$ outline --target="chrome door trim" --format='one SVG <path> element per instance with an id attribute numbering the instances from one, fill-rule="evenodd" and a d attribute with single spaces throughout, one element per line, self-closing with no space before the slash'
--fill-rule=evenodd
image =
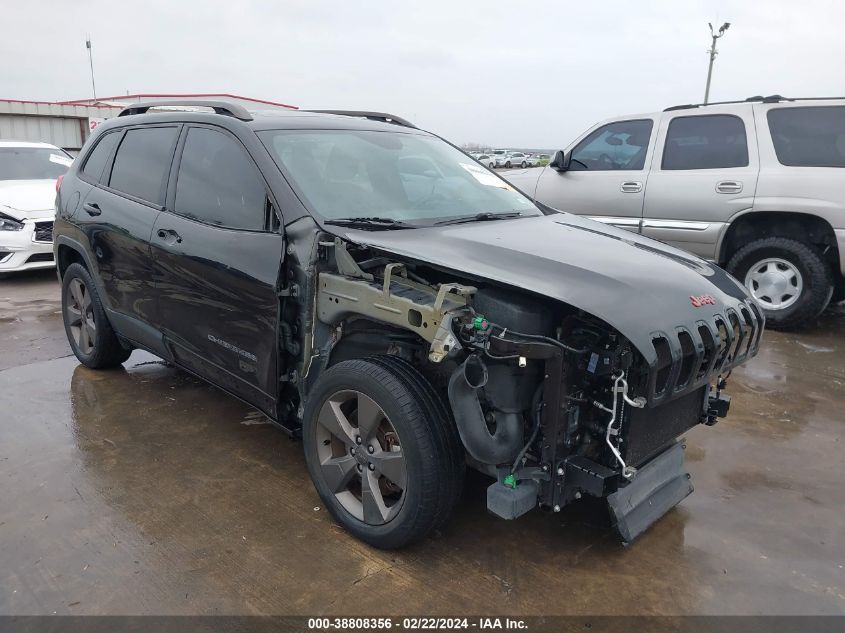
<path id="1" fill-rule="evenodd" d="M 692 221 L 676 220 L 644 219 L 642 222 L 642 228 L 673 229 L 699 231 L 705 231 L 711 227 L 714 223 Z"/>
<path id="2" fill-rule="evenodd" d="M 609 224 L 620 227 L 631 228 L 640 228 L 640 218 L 626 217 L 602 216 L 586 216 L 590 219 L 605 224 Z"/>

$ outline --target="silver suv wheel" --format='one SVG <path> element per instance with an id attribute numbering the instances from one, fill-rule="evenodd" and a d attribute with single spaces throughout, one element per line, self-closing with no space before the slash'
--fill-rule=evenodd
<path id="1" fill-rule="evenodd" d="M 751 266 L 748 270 L 744 282 L 750 293 L 764 309 L 773 311 L 786 309 L 798 301 L 803 289 L 803 277 L 797 267 L 787 260 L 779 258 L 766 258 Z"/>

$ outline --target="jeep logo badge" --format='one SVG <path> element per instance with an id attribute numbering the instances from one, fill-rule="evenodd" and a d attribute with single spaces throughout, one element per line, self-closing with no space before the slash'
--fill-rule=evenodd
<path id="1" fill-rule="evenodd" d="M 692 295 L 689 297 L 693 306 L 697 308 L 701 307 L 705 305 L 716 305 L 716 301 L 714 297 L 710 295 L 705 294 L 700 296 L 694 296 Z"/>

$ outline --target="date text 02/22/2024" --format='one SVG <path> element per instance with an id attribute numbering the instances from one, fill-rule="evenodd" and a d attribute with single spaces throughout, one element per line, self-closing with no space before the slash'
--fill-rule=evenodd
<path id="1" fill-rule="evenodd" d="M 482 617 L 476 619 L 462 618 L 407 617 L 397 620 L 390 618 L 357 618 L 309 618 L 308 623 L 308 630 L 389 630 L 395 628 L 399 630 L 448 630 L 452 629 L 465 630 L 522 630 L 527 628 L 526 621 L 516 618 Z"/>

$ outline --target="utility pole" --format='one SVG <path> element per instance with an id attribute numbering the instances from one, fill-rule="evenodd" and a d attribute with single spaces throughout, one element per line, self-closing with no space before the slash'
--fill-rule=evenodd
<path id="1" fill-rule="evenodd" d="M 730 26 L 730 22 L 726 22 L 717 30 L 719 31 L 714 33 L 712 23 L 708 23 L 710 29 L 712 40 L 711 48 L 708 50 L 710 57 L 704 99 L 704 105 L 708 103 L 714 61 L 717 54 L 716 48 L 717 40 L 723 36 Z"/>
<path id="2" fill-rule="evenodd" d="M 88 52 L 92 86 L 93 97 L 95 102 L 97 100 L 95 83 L 94 74 L 92 52 L 92 45 L 90 35 L 86 36 L 86 47 Z"/>

